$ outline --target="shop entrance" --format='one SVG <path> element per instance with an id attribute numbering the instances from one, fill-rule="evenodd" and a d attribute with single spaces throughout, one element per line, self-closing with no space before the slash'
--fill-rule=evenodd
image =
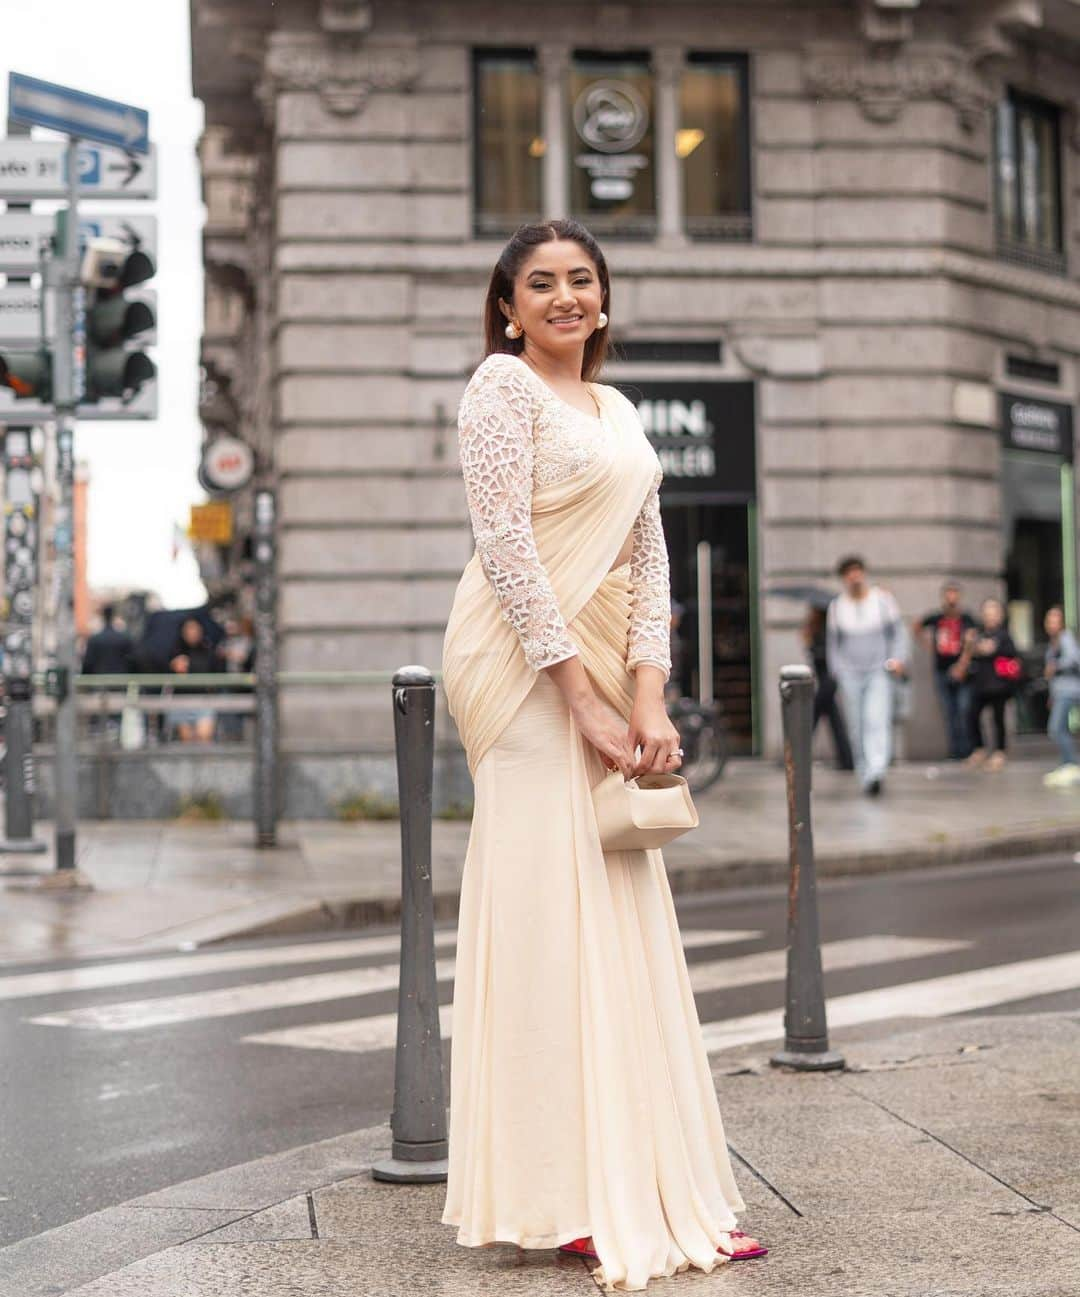
<path id="1" fill-rule="evenodd" d="M 643 381 L 618 384 L 636 405 L 666 473 L 661 489 L 662 517 L 669 555 L 673 610 L 678 620 L 672 631 L 672 678 L 686 697 L 716 699 L 724 708 L 732 754 L 750 755 L 759 752 L 757 524 L 755 462 L 754 386 L 750 382 Z M 701 610 L 704 606 L 709 621 L 702 635 Z"/>
<path id="2" fill-rule="evenodd" d="M 1002 514 L 1006 594 L 1011 635 L 1026 660 L 1029 674 L 1041 674 L 1045 642 L 1043 622 L 1048 607 L 1061 603 L 1068 626 L 1077 629 L 1072 410 L 1068 405 L 1002 394 Z M 1043 731 L 1046 724 L 1046 700 L 1043 694 L 1021 697 L 1018 707 L 1018 725 L 1021 732 Z"/>

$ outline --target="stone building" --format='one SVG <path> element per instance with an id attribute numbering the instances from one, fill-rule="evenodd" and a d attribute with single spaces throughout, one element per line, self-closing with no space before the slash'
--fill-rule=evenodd
<path id="1" fill-rule="evenodd" d="M 622 353 L 608 375 L 635 398 L 667 469 L 662 498 L 675 596 L 686 606 L 686 689 L 713 681 L 742 751 L 773 752 L 778 742 L 777 667 L 801 657 L 800 604 L 765 593 L 776 586 L 829 583 L 837 556 L 860 551 L 910 614 L 926 611 L 946 575 L 964 580 L 969 598 L 1004 593 L 1017 634 L 1036 645 L 1045 606 L 1063 597 L 1076 621 L 1072 416 L 1080 371 L 1080 4 L 1072 0 L 790 0 L 516 4 L 433 0 L 192 0 L 193 81 L 205 105 L 206 421 L 247 436 L 279 498 L 281 663 L 288 669 L 382 669 L 413 661 L 438 667 L 445 616 L 472 543 L 456 460 L 455 406 L 480 352 L 479 312 L 486 280 L 504 238 L 519 221 L 566 213 L 582 218 L 602 239 L 614 276 L 612 327 Z M 285 739 L 384 752 L 390 736 L 387 690 L 288 692 L 283 700 Z M 908 752 L 934 754 L 942 745 L 930 689 L 917 689 Z M 698 634 L 699 587 L 712 605 Z"/>

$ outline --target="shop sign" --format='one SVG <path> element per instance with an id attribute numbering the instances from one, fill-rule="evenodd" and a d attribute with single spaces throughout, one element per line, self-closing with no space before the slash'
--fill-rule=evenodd
<path id="1" fill-rule="evenodd" d="M 230 501 L 214 501 L 191 506 L 188 535 L 192 542 L 225 545 L 230 544 L 233 538 L 233 511 Z"/>
<path id="2" fill-rule="evenodd" d="M 1072 407 L 1066 404 L 1006 393 L 1001 393 L 1002 440 L 1006 448 L 1048 454 L 1071 461 L 1073 457 L 1073 426 Z"/>
<path id="3" fill-rule="evenodd" d="M 632 197 L 637 173 L 650 165 L 648 155 L 633 151 L 645 136 L 649 127 L 648 108 L 638 90 L 629 82 L 611 79 L 591 82 L 579 95 L 573 106 L 573 119 L 578 136 L 592 151 L 575 155 L 575 164 L 588 173 L 592 197 L 604 201 L 619 202 Z"/>
<path id="4" fill-rule="evenodd" d="M 254 469 L 254 455 L 249 445 L 236 437 L 228 436 L 218 436 L 208 443 L 203 451 L 200 469 L 200 480 L 211 491 L 229 492 L 241 489 L 250 482 Z"/>
<path id="5" fill-rule="evenodd" d="M 620 390 L 634 403 L 664 471 L 663 494 L 709 493 L 749 500 L 756 496 L 754 384 L 746 382 L 649 381 L 619 383 Z"/>

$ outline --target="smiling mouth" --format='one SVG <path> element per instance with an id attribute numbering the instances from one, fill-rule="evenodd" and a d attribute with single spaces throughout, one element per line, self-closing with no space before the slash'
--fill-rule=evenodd
<path id="1" fill-rule="evenodd" d="M 554 324 L 563 324 L 580 322 L 584 318 L 583 315 L 579 314 L 565 317 L 551 317 L 548 322 Z"/>

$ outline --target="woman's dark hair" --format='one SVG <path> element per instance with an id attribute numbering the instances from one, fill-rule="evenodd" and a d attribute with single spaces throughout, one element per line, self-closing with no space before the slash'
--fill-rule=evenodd
<path id="1" fill-rule="evenodd" d="M 595 265 L 602 289 L 601 309 L 610 316 L 610 280 L 605 258 L 594 236 L 580 222 L 565 219 L 519 226 L 502 251 L 491 275 L 484 306 L 485 357 L 494 353 L 522 354 L 525 338 L 509 339 L 504 332 L 508 321 L 499 307 L 499 298 L 512 303 L 514 283 L 522 267 L 536 248 L 546 242 L 562 240 L 576 243 L 585 251 Z M 607 354 L 610 326 L 594 331 L 585 344 L 582 367 L 582 379 L 591 381 L 600 373 Z"/>

